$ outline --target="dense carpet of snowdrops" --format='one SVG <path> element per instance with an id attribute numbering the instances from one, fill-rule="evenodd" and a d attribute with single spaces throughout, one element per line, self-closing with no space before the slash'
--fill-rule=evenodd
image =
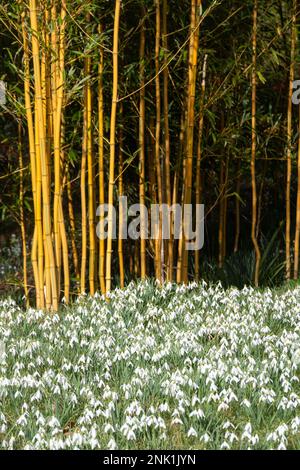
<path id="1" fill-rule="evenodd" d="M 204 284 L 184 286 L 166 285 L 162 288 L 146 282 L 137 285 L 132 283 L 124 290 L 114 290 L 109 303 L 99 296 L 79 299 L 72 307 L 63 307 L 58 315 L 51 315 L 31 309 L 25 313 L 11 300 L 0 301 L 0 447 L 7 449 L 17 448 L 34 449 L 137 449 L 190 449 L 270 449 L 300 448 L 300 287 L 284 292 L 267 290 L 259 291 L 251 288 L 223 290 L 220 286 L 209 287 Z"/>

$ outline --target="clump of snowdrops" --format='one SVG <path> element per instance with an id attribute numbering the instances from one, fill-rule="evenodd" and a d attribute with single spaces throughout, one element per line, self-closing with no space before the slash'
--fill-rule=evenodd
<path id="1" fill-rule="evenodd" d="M 219 285 L 211 286 L 193 283 L 187 286 L 167 284 L 162 287 L 148 281 L 138 284 L 132 283 L 125 289 L 112 291 L 109 302 L 100 296 L 81 298 L 71 306 L 62 307 L 60 313 L 52 315 L 32 309 L 24 311 L 11 299 L 0 300 L 0 448 L 5 449 L 271 449 L 300 449 L 300 287 L 284 291 L 258 290 L 251 288 L 225 290 Z"/>

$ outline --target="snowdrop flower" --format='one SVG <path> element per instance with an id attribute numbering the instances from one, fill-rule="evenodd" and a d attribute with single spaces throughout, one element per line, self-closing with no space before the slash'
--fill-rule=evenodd
<path id="1" fill-rule="evenodd" d="M 115 432 L 115 430 L 113 426 L 109 423 L 106 423 L 104 427 L 104 433 Z"/>
<path id="2" fill-rule="evenodd" d="M 284 442 L 282 441 L 281 441 L 277 449 L 280 450 L 286 450 L 286 447 Z"/>
<path id="3" fill-rule="evenodd" d="M 17 419 L 16 424 L 23 427 L 24 426 L 27 424 L 27 419 L 28 413 L 26 412 L 24 413 Z"/>
<path id="4" fill-rule="evenodd" d="M 60 424 L 58 420 L 55 416 L 52 416 L 48 422 L 48 424 L 50 427 L 51 428 L 57 428 L 61 425 Z"/>
<path id="5" fill-rule="evenodd" d="M 288 431 L 288 426 L 285 424 L 281 424 L 276 430 L 276 432 L 280 437 L 285 436 L 285 435 Z"/>
<path id="6" fill-rule="evenodd" d="M 224 411 L 228 410 L 229 406 L 227 403 L 223 402 L 218 406 L 218 411 Z"/>
<path id="7" fill-rule="evenodd" d="M 6 352 L 5 345 L 4 341 L 0 340 L 0 365 L 5 363 L 6 356 Z"/>
<path id="8" fill-rule="evenodd" d="M 291 428 L 293 433 L 296 434 L 298 431 L 300 427 L 300 417 L 296 416 L 292 421 L 291 424 Z"/>
<path id="9" fill-rule="evenodd" d="M 245 398 L 241 403 L 241 405 L 247 407 L 245 408 L 250 408 L 251 406 L 251 404 L 248 399 Z"/>
<path id="10" fill-rule="evenodd" d="M 206 433 L 204 434 L 200 437 L 200 441 L 206 443 L 208 443 L 210 440 L 210 436 Z"/>
<path id="11" fill-rule="evenodd" d="M 91 447 L 93 450 L 100 446 L 100 444 L 97 438 L 97 432 L 95 428 L 92 428 L 89 434 L 89 443 Z"/>
<path id="12" fill-rule="evenodd" d="M 32 396 L 30 400 L 31 402 L 40 401 L 42 398 L 42 392 L 41 394 L 40 390 L 36 390 L 38 391 L 34 394 Z"/>
<path id="13" fill-rule="evenodd" d="M 297 347 L 294 351 L 292 355 L 292 361 L 293 363 L 297 368 L 300 364 L 300 347 Z"/>
<path id="14" fill-rule="evenodd" d="M 1 423 L 0 426 L 0 434 L 2 434 L 6 433 L 7 429 L 7 427 L 6 423 Z"/>
<path id="15" fill-rule="evenodd" d="M 198 418 L 199 419 L 201 419 L 205 417 L 205 415 L 202 409 L 198 408 L 197 410 L 193 410 L 189 415 L 190 417 L 194 417 L 194 416 Z"/>
<path id="16" fill-rule="evenodd" d="M 226 421 L 222 426 L 222 428 L 226 430 L 230 428 L 234 428 L 234 426 L 230 421 Z"/>
<path id="17" fill-rule="evenodd" d="M 225 441 L 221 444 L 221 445 L 220 449 L 223 450 L 229 450 L 230 448 L 229 444 Z"/>
<path id="18" fill-rule="evenodd" d="M 171 424 L 173 425 L 177 425 L 177 424 L 181 425 L 183 424 L 182 420 L 178 417 L 176 417 L 172 419 Z"/>
<path id="19" fill-rule="evenodd" d="M 245 439 L 251 442 L 252 438 L 252 428 L 251 423 L 247 423 L 245 426 L 244 431 L 242 434 L 241 439 L 243 440 Z"/>
<path id="20" fill-rule="evenodd" d="M 168 412 L 169 410 L 169 406 L 167 402 L 160 404 L 159 407 L 159 411 L 164 412 Z"/>
<path id="21" fill-rule="evenodd" d="M 16 440 L 14 436 L 12 436 L 9 440 L 7 448 L 8 450 L 12 450 L 14 449 L 14 445 L 15 441 Z"/>
<path id="22" fill-rule="evenodd" d="M 267 438 L 267 441 L 274 441 L 274 442 L 278 440 L 278 437 L 276 432 L 271 432 L 273 433 L 268 434 L 266 438 Z"/>
<path id="23" fill-rule="evenodd" d="M 127 436 L 127 440 L 135 440 L 136 438 L 136 436 L 133 430 L 131 428 L 127 433 L 126 438 Z"/>
<path id="24" fill-rule="evenodd" d="M 236 434 L 232 432 L 227 431 L 225 434 L 225 438 L 231 443 L 235 442 L 233 441 L 238 441 L 238 438 Z"/>
<path id="25" fill-rule="evenodd" d="M 255 446 L 257 443 L 258 445 L 259 439 L 259 438 L 258 434 L 253 435 L 255 436 L 251 436 L 250 443 L 251 441 L 251 444 Z"/>

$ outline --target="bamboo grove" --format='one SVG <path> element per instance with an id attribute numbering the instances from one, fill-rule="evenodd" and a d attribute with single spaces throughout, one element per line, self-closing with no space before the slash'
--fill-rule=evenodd
<path id="1" fill-rule="evenodd" d="M 215 258 L 220 271 L 228 258 L 250 250 L 254 263 L 251 282 L 258 287 L 264 274 L 266 253 L 273 250 L 267 239 L 280 239 L 279 251 L 285 279 L 298 279 L 299 268 L 300 220 L 300 107 L 294 104 L 295 80 L 300 79 L 298 28 L 299 6 L 297 0 L 249 0 L 242 2 L 235 0 L 183 0 L 179 2 L 168 0 L 88 0 L 84 2 L 64 0 L 19 0 L 13 3 L 1 0 L 0 12 L 1 26 L 0 46 L 3 59 L 0 68 L 0 78 L 7 83 L 7 104 L 1 108 L 1 148 L 13 154 L 1 167 L 1 181 L 18 195 L 16 202 L 2 196 L 0 204 L 6 207 L 6 218 L 17 220 L 22 238 L 24 287 L 27 305 L 34 300 L 38 308 L 57 311 L 62 298 L 67 304 L 76 294 L 107 294 L 115 286 L 123 287 L 129 279 L 152 277 L 161 283 L 167 281 L 185 283 L 203 278 L 208 259 Z M 158 223 L 159 237 L 146 239 L 147 214 L 140 212 L 140 238 L 136 240 L 114 237 L 113 207 L 123 195 L 134 204 L 205 204 L 205 242 L 203 250 L 187 251 L 184 235 L 177 241 L 171 228 L 169 239 L 163 238 L 161 214 Z M 97 225 L 107 228 L 107 240 L 97 237 Z M 97 206 L 108 204 L 107 217 L 97 211 Z M 128 215 L 119 212 L 119 223 Z"/>

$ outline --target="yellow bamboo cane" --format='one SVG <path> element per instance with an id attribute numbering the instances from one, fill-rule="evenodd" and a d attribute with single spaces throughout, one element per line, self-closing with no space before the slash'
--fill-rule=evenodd
<path id="1" fill-rule="evenodd" d="M 48 177 L 47 175 L 48 171 L 46 153 L 45 130 L 43 126 L 42 90 L 41 83 L 41 77 L 39 51 L 39 49 L 37 15 L 36 0 L 29 0 L 30 12 L 30 18 L 32 33 L 32 53 L 34 73 L 36 100 L 37 123 L 38 129 L 38 138 L 41 168 L 43 205 L 44 210 L 43 213 L 45 220 L 45 231 L 46 245 L 50 263 L 51 288 L 52 294 L 52 307 L 54 310 L 58 310 L 58 303 L 57 280 L 55 266 L 55 261 L 51 235 L 50 201 L 49 198 Z"/>
<path id="2" fill-rule="evenodd" d="M 82 241 L 81 264 L 80 288 L 81 294 L 85 294 L 86 274 L 87 252 L 87 215 L 86 192 L 86 172 L 87 150 L 87 123 L 86 112 L 87 108 L 86 103 L 86 87 L 84 90 L 84 101 L 83 124 L 83 137 L 82 148 L 81 171 L 80 179 L 81 193 L 81 219 Z"/>
<path id="3" fill-rule="evenodd" d="M 291 192 L 292 158 L 292 102 L 293 86 L 295 71 L 294 73 L 295 63 L 296 37 L 296 16 L 297 2 L 293 0 L 292 22 L 291 29 L 291 46 L 290 69 L 288 101 L 287 118 L 287 169 L 286 192 L 286 237 L 285 235 L 286 243 L 286 278 L 290 280 L 291 272 L 291 242 L 290 238 L 291 228 Z M 295 256 L 296 271 L 294 268 L 294 278 L 297 271 L 297 265 L 296 258 Z M 296 228 L 295 241 L 297 242 L 297 229 Z M 295 242 L 295 252 L 298 244 Z"/>
<path id="4" fill-rule="evenodd" d="M 36 212 L 36 167 L 35 144 L 34 129 L 30 91 L 30 73 L 29 50 L 28 37 L 25 25 L 25 12 L 23 11 L 21 15 L 22 32 L 24 52 L 24 84 L 25 106 L 27 123 L 29 144 L 31 175 L 31 179 L 33 199 L 35 223 L 31 253 L 31 259 L 33 270 L 36 293 L 36 305 L 38 309 L 40 306 L 40 293 L 38 269 L 37 248 L 37 235 Z"/>
<path id="5" fill-rule="evenodd" d="M 107 221 L 108 222 L 107 231 L 107 245 L 106 268 L 106 292 L 109 292 L 111 289 L 112 273 L 111 269 L 112 257 L 113 217 L 114 183 L 115 154 L 116 134 L 116 115 L 117 109 L 118 87 L 118 51 L 119 29 L 120 12 L 121 4 L 121 0 L 116 0 L 115 3 L 114 29 L 113 38 L 113 79 L 112 102 L 111 110 L 110 133 L 110 154 L 109 177 L 108 203 L 109 205 Z"/>
<path id="6" fill-rule="evenodd" d="M 103 47 L 100 47 L 100 57 L 98 75 L 99 75 L 98 82 L 98 117 L 99 135 L 98 134 L 99 143 L 99 202 L 102 207 L 105 202 L 105 193 L 104 164 L 104 110 L 103 87 L 104 59 L 104 51 Z M 99 242 L 99 278 L 100 286 L 102 294 L 105 294 L 106 287 L 105 284 L 105 242 L 104 237 L 100 237 Z M 99 30 L 100 34 L 104 31 L 101 24 Z"/>
<path id="7" fill-rule="evenodd" d="M 168 85 L 169 76 L 167 51 L 168 53 L 168 43 L 167 36 L 168 32 L 167 23 L 168 0 L 163 0 L 163 18 L 162 45 L 164 52 L 163 91 L 164 124 L 165 150 L 164 168 L 165 170 L 166 194 L 166 202 L 170 208 L 172 202 L 170 174 L 170 143 L 169 120 L 169 108 Z M 167 250 L 167 280 L 172 282 L 173 278 L 173 215 L 171 216 L 170 235 L 167 245 L 168 249 Z"/>
<path id="8" fill-rule="evenodd" d="M 139 125 L 139 146 L 140 150 L 139 187 L 139 198 L 141 207 L 145 206 L 145 86 L 144 88 L 145 82 L 145 32 L 144 19 L 141 24 L 140 41 L 140 51 L 139 55 L 140 63 L 139 67 L 140 83 L 141 90 L 140 91 Z M 141 276 L 143 280 L 146 276 L 146 240 L 145 233 L 146 223 L 144 211 L 142 210 L 140 214 L 141 226 L 140 254 Z M 144 16 L 146 12 L 143 10 Z"/>
<path id="9" fill-rule="evenodd" d="M 96 252 L 95 223 L 95 207 L 94 203 L 95 195 L 95 182 L 93 165 L 92 136 L 92 95 L 91 80 L 89 78 L 87 82 L 87 151 L 88 173 L 88 212 L 89 234 L 89 280 L 90 294 L 95 295 L 95 274 Z M 91 58 L 89 55 L 86 59 L 86 75 L 90 77 L 91 71 Z"/>
<path id="10" fill-rule="evenodd" d="M 161 205 L 163 201 L 162 188 L 162 176 L 161 172 L 160 149 L 161 116 L 161 99 L 160 92 L 159 57 L 160 49 L 161 29 L 160 22 L 161 24 L 160 15 L 160 0 L 154 0 L 155 5 L 156 17 L 155 47 L 155 68 L 156 76 L 155 80 L 156 100 L 156 116 L 155 139 L 155 153 L 156 171 L 158 199 L 158 204 Z M 156 256 L 155 254 L 156 265 L 155 267 L 156 279 L 161 282 L 163 278 L 163 244 L 161 239 L 162 235 L 161 218 L 161 214 L 160 212 L 158 223 L 158 228 L 155 241 L 155 248 Z"/>
<path id="11" fill-rule="evenodd" d="M 195 106 L 196 81 L 197 71 L 198 46 L 199 38 L 199 16 L 201 0 L 191 0 L 191 33 L 189 49 L 188 91 L 187 131 L 187 135 L 186 166 L 186 170 L 184 192 L 184 205 L 191 204 L 192 198 L 192 187 L 193 165 L 193 154 L 194 132 Z M 181 280 L 186 283 L 188 282 L 188 252 L 185 246 L 185 233 L 183 233 L 182 250 L 182 269 Z"/>
<path id="12" fill-rule="evenodd" d="M 257 213 L 257 203 L 256 180 L 256 170 L 255 166 L 256 154 L 256 99 L 257 77 L 256 79 L 257 67 L 257 27 L 258 5 L 257 0 L 254 0 L 253 17 L 252 46 L 252 72 L 251 77 L 252 97 L 251 101 L 252 105 L 251 134 L 251 161 L 250 165 L 251 171 L 252 199 L 252 214 L 251 237 L 255 251 L 256 258 L 254 278 L 255 286 L 258 286 L 259 280 L 259 274 L 261 254 L 256 235 Z"/>
<path id="13" fill-rule="evenodd" d="M 118 189 L 119 197 L 122 197 L 124 192 L 123 185 L 123 105 L 121 101 L 120 108 L 120 119 L 121 123 L 119 131 L 119 149 L 118 174 L 119 172 L 118 181 Z M 123 288 L 124 286 L 124 262 L 123 243 L 123 239 L 119 234 L 118 243 L 118 251 L 119 265 L 120 283 L 120 287 Z M 124 221 L 123 215 L 123 211 L 120 211 L 119 218 L 119 225 L 122 231 Z"/>

